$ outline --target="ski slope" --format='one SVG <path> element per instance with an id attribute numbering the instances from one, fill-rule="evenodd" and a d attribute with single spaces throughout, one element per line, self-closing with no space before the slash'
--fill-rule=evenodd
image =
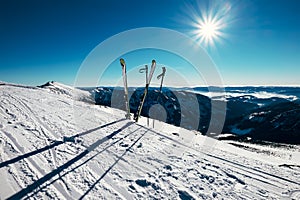
<path id="1" fill-rule="evenodd" d="M 276 148 L 238 143 L 231 144 L 206 137 L 191 131 L 169 125 L 155 120 L 155 128 L 147 127 L 145 118 L 141 118 L 138 124 L 125 119 L 125 112 L 116 109 L 94 105 L 93 100 L 88 92 L 72 88 L 56 82 L 51 82 L 41 87 L 29 87 L 4 83 L 0 85 L 0 199 L 300 199 L 300 155 L 299 146 L 292 146 Z"/>

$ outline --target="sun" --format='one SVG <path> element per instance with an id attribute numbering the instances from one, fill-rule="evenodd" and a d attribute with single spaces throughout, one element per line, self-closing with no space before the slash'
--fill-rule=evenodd
<path id="1" fill-rule="evenodd" d="M 200 28 L 200 32 L 205 36 L 203 37 L 213 37 L 217 34 L 216 33 L 217 28 L 215 24 L 211 23 L 207 23 L 205 24 Z"/>
<path id="2" fill-rule="evenodd" d="M 207 46 L 207 45 L 214 46 L 215 41 L 218 41 L 223 35 L 222 28 L 224 27 L 223 22 L 215 18 L 212 18 L 212 16 L 207 16 L 209 17 L 200 18 L 198 19 L 197 24 L 194 31 L 197 40 L 200 40 L 200 42 Z"/>
<path id="3" fill-rule="evenodd" d="M 189 24 L 193 26 L 191 32 L 196 41 L 198 41 L 205 46 L 214 47 L 216 43 L 225 38 L 228 35 L 225 33 L 228 24 L 231 19 L 231 14 L 232 6 L 227 2 L 223 2 L 220 1 L 213 3 L 209 6 L 205 5 L 192 6 L 187 9 L 188 11 L 187 16 L 190 22 Z M 209 2 L 214 2 L 213 0 Z"/>
<path id="4" fill-rule="evenodd" d="M 213 42 L 213 40 L 217 39 L 220 34 L 220 27 L 218 27 L 217 23 L 213 22 L 214 21 L 210 21 L 202 22 L 200 20 L 199 24 L 197 36 L 201 39 L 200 40 L 207 42 Z"/>

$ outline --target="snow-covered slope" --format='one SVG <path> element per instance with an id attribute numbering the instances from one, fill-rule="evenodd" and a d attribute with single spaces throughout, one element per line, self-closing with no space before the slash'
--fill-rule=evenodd
<path id="1" fill-rule="evenodd" d="M 75 100 L 83 101 L 89 103 L 95 103 L 95 102 L 91 94 L 87 91 L 82 90 L 65 85 L 57 82 L 51 81 L 43 85 L 39 86 L 38 87 L 46 89 L 54 93 L 58 94 L 62 94 L 72 98 Z"/>
<path id="2" fill-rule="evenodd" d="M 289 149 L 268 147 L 268 152 L 281 152 L 276 154 L 268 154 L 255 151 L 248 151 L 245 145 L 241 148 L 236 143 L 232 145 L 196 134 L 193 132 L 156 121 L 154 129 L 146 127 L 146 119 L 141 119 L 139 125 L 124 119 L 125 113 L 119 110 L 97 106 L 90 103 L 90 94 L 61 84 L 51 82 L 41 87 L 23 87 L 7 84 L 0 84 L 0 199 L 140 199 L 283 199 L 300 199 L 300 189 L 299 146 L 293 146 Z M 265 147 L 258 147 L 263 151 Z"/>

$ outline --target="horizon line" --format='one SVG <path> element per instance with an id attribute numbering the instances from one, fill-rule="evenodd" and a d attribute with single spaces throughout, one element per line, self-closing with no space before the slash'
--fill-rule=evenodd
<path id="1" fill-rule="evenodd" d="M 163 87 L 180 88 L 190 88 L 203 87 L 201 88 L 210 87 L 216 87 L 220 88 L 225 87 L 223 88 L 230 87 L 300 87 L 300 84 L 282 84 L 284 85 L 272 84 L 258 85 L 252 84 L 254 85 L 248 84 L 225 84 L 223 85 L 209 85 L 211 86 L 205 85 L 201 85 L 183 86 L 177 86 L 167 85 L 163 85 Z M 71 84 L 71 85 L 56 81 L 53 81 L 54 82 L 62 84 L 73 87 L 80 88 L 84 88 L 95 87 L 93 88 L 100 87 L 125 87 L 122 85 L 106 85 L 90 86 L 92 85 L 86 86 L 74 86 L 74 84 Z M 34 87 L 35 86 L 41 86 L 39 85 L 30 85 L 14 83 L 2 81 L 0 79 L 0 84 L 9 85 L 13 85 L 30 86 Z M 135 88 L 144 87 L 144 85 L 136 85 L 132 86 L 129 86 L 129 88 Z M 149 86 L 152 87 L 160 87 L 160 85 L 152 85 L 154 86 Z M 52 81 L 46 81 L 45 83 L 41 84 L 42 85 Z"/>

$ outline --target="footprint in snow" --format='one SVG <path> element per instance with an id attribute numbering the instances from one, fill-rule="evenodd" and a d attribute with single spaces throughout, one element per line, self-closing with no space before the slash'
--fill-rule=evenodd
<path id="1" fill-rule="evenodd" d="M 168 170 L 172 171 L 172 167 L 170 165 L 166 165 L 163 167 L 167 170 Z"/>
<path id="2" fill-rule="evenodd" d="M 135 181 L 136 184 L 142 187 L 146 187 L 150 186 L 155 190 L 159 190 L 160 188 L 159 186 L 154 183 L 151 182 L 144 179 L 139 179 Z"/>
<path id="3" fill-rule="evenodd" d="M 133 185 L 129 185 L 129 189 L 132 191 L 136 191 L 136 189 Z"/>
<path id="4" fill-rule="evenodd" d="M 148 181 L 144 179 L 139 179 L 135 181 L 136 184 L 142 187 L 147 187 L 151 185 L 151 182 Z"/>
<path id="5" fill-rule="evenodd" d="M 129 147 L 129 144 L 122 142 L 119 144 L 121 147 Z"/>
<path id="6" fill-rule="evenodd" d="M 178 193 L 181 200 L 194 200 L 195 198 L 191 196 L 188 192 L 180 190 L 178 190 Z"/>

